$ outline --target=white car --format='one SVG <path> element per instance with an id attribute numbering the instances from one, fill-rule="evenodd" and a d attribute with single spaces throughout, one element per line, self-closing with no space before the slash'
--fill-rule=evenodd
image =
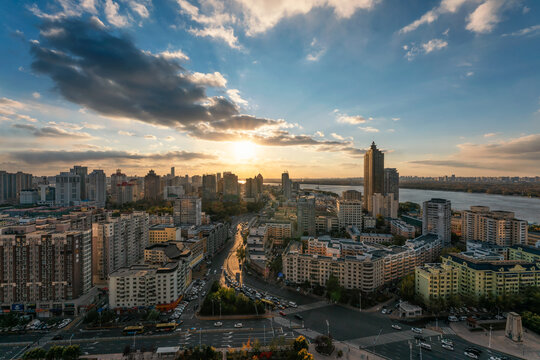
<path id="1" fill-rule="evenodd" d="M 449 350 L 454 351 L 454 347 L 453 346 L 449 344 L 444 343 L 443 342 L 442 347 L 445 349 Z"/>
<path id="2" fill-rule="evenodd" d="M 411 327 L 411 331 L 413 331 L 415 333 L 422 334 L 423 332 L 424 331 L 420 328 L 413 327 L 412 329 Z"/>
<path id="3" fill-rule="evenodd" d="M 477 354 L 473 352 L 467 351 L 465 351 L 464 354 L 466 356 L 473 359 L 477 359 L 479 358 Z"/>
<path id="4" fill-rule="evenodd" d="M 243 324 L 241 323 L 238 323 L 234 324 L 234 327 L 237 328 L 242 328 L 243 326 Z"/>
<path id="5" fill-rule="evenodd" d="M 501 358 L 496 356 L 491 356 L 490 355 L 489 360 L 501 360 Z"/>
<path id="6" fill-rule="evenodd" d="M 453 346 L 453 344 L 452 340 L 444 338 L 442 340 L 441 338 L 441 343 L 444 344 L 448 345 Z"/>
<path id="7" fill-rule="evenodd" d="M 216 327 L 221 327 L 223 325 L 222 322 L 218 322 L 220 321 L 214 323 L 215 328 Z"/>
<path id="8" fill-rule="evenodd" d="M 402 327 L 396 324 L 393 324 L 391 327 L 396 330 L 402 330 Z"/>

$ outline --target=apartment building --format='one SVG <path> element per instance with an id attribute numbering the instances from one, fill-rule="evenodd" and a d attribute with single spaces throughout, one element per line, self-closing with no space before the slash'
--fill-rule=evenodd
<path id="1" fill-rule="evenodd" d="M 409 241 L 403 246 L 392 246 L 388 247 L 375 244 L 366 244 L 346 239 L 332 239 L 328 236 L 316 238 L 302 238 L 307 243 L 304 250 L 301 243 L 292 242 L 288 245 L 283 254 L 283 272 L 287 280 L 294 283 L 302 283 L 306 281 L 324 286 L 331 273 L 338 277 L 341 285 L 349 289 L 359 289 L 363 291 L 373 291 L 385 283 L 394 281 L 414 271 L 415 267 L 426 262 L 432 262 L 440 255 L 441 243 L 437 235 L 429 234 Z"/>
<path id="2" fill-rule="evenodd" d="M 358 236 L 359 241 L 371 243 L 381 244 L 382 243 L 392 243 L 393 239 L 393 235 L 391 234 L 368 233 L 360 233 L 359 238 Z"/>
<path id="3" fill-rule="evenodd" d="M 416 234 L 416 230 L 414 226 L 406 223 L 405 221 L 397 219 L 392 219 L 390 223 L 391 231 L 392 234 L 395 235 L 402 236 L 409 239 L 414 238 Z"/>
<path id="4" fill-rule="evenodd" d="M 510 246 L 516 244 L 527 245 L 527 238 L 528 224 L 526 220 L 520 220 L 515 218 L 515 213 L 507 211 L 491 211 L 489 207 L 485 206 L 471 206 L 470 210 L 464 210 L 462 214 L 462 235 L 464 241 L 471 240 L 478 240 L 497 244 L 503 246 Z"/>
<path id="5" fill-rule="evenodd" d="M 177 225 L 194 225 L 199 226 L 202 222 L 202 203 L 201 198 L 196 196 L 182 195 L 174 202 L 173 213 L 174 223 Z"/>
<path id="6" fill-rule="evenodd" d="M 144 257 L 144 250 L 148 244 L 149 239 L 148 230 L 149 217 L 147 213 L 143 212 L 134 212 L 129 214 L 122 214 L 119 216 L 109 212 L 104 220 L 92 224 L 92 239 L 93 257 L 92 262 L 94 282 L 98 283 L 102 283 L 107 280 L 109 274 L 122 267 L 128 267 L 136 263 Z"/>
<path id="7" fill-rule="evenodd" d="M 450 254 L 444 258 L 442 264 L 430 264 L 416 269 L 416 277 L 415 291 L 425 300 L 442 296 L 447 297 L 453 295 L 478 297 L 490 295 L 495 296 L 506 294 L 518 293 L 527 287 L 534 286 L 540 286 L 540 269 L 537 263 L 524 260 L 494 260 L 487 257 L 472 256 L 466 253 Z"/>
<path id="8" fill-rule="evenodd" d="M 88 292 L 92 286 L 92 243 L 91 230 L 73 230 L 68 222 L 57 224 L 51 223 L 39 225 L 34 223 L 26 225 L 8 226 L 0 229 L 0 303 L 4 306 L 31 304 L 34 308 L 44 312 L 50 311 L 55 313 L 62 312 L 64 301 L 77 299 Z"/>
<path id="9" fill-rule="evenodd" d="M 448 200 L 437 198 L 432 198 L 432 199 L 423 203 L 423 208 L 422 215 L 423 213 L 422 226 L 422 234 L 434 233 L 438 234 L 444 246 L 450 245 L 451 241 L 451 202 Z"/>
<path id="10" fill-rule="evenodd" d="M 283 239 L 287 239 L 292 237 L 292 227 L 290 222 L 266 222 L 269 240 L 273 241 L 274 244 L 283 244 Z"/>
<path id="11" fill-rule="evenodd" d="M 372 197 L 372 209 L 371 214 L 374 216 L 378 216 L 380 215 L 386 218 L 397 218 L 398 211 L 399 207 L 399 201 L 395 198 L 395 194 L 391 193 L 384 195 L 380 193 L 375 193 Z"/>
<path id="12" fill-rule="evenodd" d="M 208 224 L 200 226 L 199 229 L 202 236 L 206 238 L 206 251 L 205 255 L 214 256 L 223 246 L 227 240 L 229 235 L 229 225 L 225 223 L 216 223 L 212 224 Z"/>
<path id="13" fill-rule="evenodd" d="M 175 303 L 184 294 L 187 282 L 186 280 L 187 262 L 181 261 L 170 262 L 160 265 L 142 264 L 121 268 L 110 274 L 109 283 L 109 306 L 113 309 L 117 308 L 150 307 L 159 305 Z"/>
<path id="14" fill-rule="evenodd" d="M 150 226 L 148 231 L 149 237 L 149 244 L 155 244 L 164 242 L 175 241 L 181 241 L 181 229 L 171 224 L 156 224 L 151 226 Z"/>
<path id="15" fill-rule="evenodd" d="M 355 226 L 362 229 L 362 219 L 363 215 L 362 208 L 362 202 L 359 200 L 348 200 L 338 199 L 336 202 L 338 220 L 339 220 L 339 228 L 345 228 L 348 226 Z"/>
<path id="16" fill-rule="evenodd" d="M 339 221 L 338 217 L 332 214 L 325 214 L 323 215 L 317 215 L 315 219 L 315 224 L 316 234 L 328 234 L 335 231 L 339 231 L 340 227 L 339 225 Z"/>

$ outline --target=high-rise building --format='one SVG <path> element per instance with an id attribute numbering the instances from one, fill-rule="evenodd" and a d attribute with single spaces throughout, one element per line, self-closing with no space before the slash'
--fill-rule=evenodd
<path id="1" fill-rule="evenodd" d="M 111 175 L 110 185 L 111 201 L 114 203 L 121 204 L 123 203 L 121 195 L 122 190 L 120 187 L 122 184 L 127 183 L 127 177 L 126 175 L 122 173 L 120 169 L 117 169 L 115 173 Z"/>
<path id="2" fill-rule="evenodd" d="M 444 247 L 450 245 L 451 239 L 451 203 L 449 200 L 437 198 L 432 198 L 432 199 L 423 203 L 423 210 L 422 233 L 423 234 L 433 233 L 438 235 Z"/>
<path id="3" fill-rule="evenodd" d="M 71 206 L 79 204 L 81 200 L 81 185 L 80 187 L 81 176 L 72 172 L 62 172 L 56 176 L 55 204 L 59 206 Z"/>
<path id="4" fill-rule="evenodd" d="M 74 166 L 70 171 L 71 173 L 79 176 L 80 178 L 79 187 L 80 185 L 80 199 L 83 200 L 87 200 L 87 194 L 86 185 L 87 181 L 88 171 L 87 167 L 79 166 Z"/>
<path id="5" fill-rule="evenodd" d="M 362 228 L 362 215 L 363 217 L 362 202 L 359 200 L 346 200 L 338 199 L 336 202 L 337 207 L 337 211 L 339 223 L 339 228 L 345 228 L 348 226 L 355 226 L 360 229 Z"/>
<path id="6" fill-rule="evenodd" d="M 233 174 L 229 172 L 223 172 L 223 196 L 225 201 L 239 201 L 239 188 L 238 179 L 237 175 Z"/>
<path id="7" fill-rule="evenodd" d="M 104 207 L 106 203 L 106 176 L 103 170 L 93 170 L 88 177 L 88 186 L 87 188 L 88 200 L 94 201 L 98 207 Z"/>
<path id="8" fill-rule="evenodd" d="M 93 257 L 92 262 L 94 282 L 102 282 L 106 280 L 109 274 L 122 267 L 130 266 L 137 263 L 144 255 L 144 249 L 148 245 L 149 237 L 148 233 L 149 225 L 149 215 L 145 212 L 134 212 L 130 214 L 123 214 L 119 217 L 113 217 L 112 213 L 108 214 L 106 220 L 98 222 L 92 224 L 92 241 Z"/>
<path id="9" fill-rule="evenodd" d="M 384 155 L 376 146 L 374 142 L 373 142 L 369 150 L 364 154 L 364 207 L 368 212 L 372 213 L 372 196 L 376 193 L 384 193 Z"/>
<path id="10" fill-rule="evenodd" d="M 175 176 L 175 167 L 171 167 L 171 171 L 170 174 L 173 179 Z"/>
<path id="11" fill-rule="evenodd" d="M 496 244 L 502 246 L 509 246 L 517 244 L 527 244 L 527 236 L 528 224 L 526 220 L 522 220 L 516 219 L 514 212 L 504 211 L 490 211 L 490 208 L 486 206 L 471 206 L 470 210 L 464 210 L 462 214 L 462 235 L 464 241 L 473 240 L 478 240 Z"/>
<path id="12" fill-rule="evenodd" d="M 217 197 L 217 184 L 216 175 L 214 174 L 206 174 L 208 175 L 203 175 L 202 180 L 202 186 L 203 190 L 202 193 L 203 199 L 208 200 L 215 200 Z"/>
<path id="13" fill-rule="evenodd" d="M 399 202 L 399 174 L 396 168 L 384 168 L 384 195 L 393 194 L 395 200 Z"/>
<path id="14" fill-rule="evenodd" d="M 354 190 L 346 190 L 342 192 L 342 196 L 343 200 L 354 200 L 361 201 L 362 199 L 362 194 L 360 191 Z"/>
<path id="15" fill-rule="evenodd" d="M 305 235 L 314 236 L 316 232 L 315 215 L 315 198 L 300 198 L 297 203 L 297 230 L 299 235 L 301 236 Z"/>
<path id="16" fill-rule="evenodd" d="M 202 219 L 201 213 L 202 211 L 202 205 L 201 198 L 196 196 L 182 195 L 174 202 L 173 211 L 173 216 L 175 225 L 201 225 Z"/>
<path id="17" fill-rule="evenodd" d="M 36 228 L 36 224 L 0 228 L 0 270 L 2 286 L 0 292 L 0 301 L 1 305 L 26 304 L 41 312 L 45 312 L 56 307 L 52 304 L 59 304 L 61 310 L 64 301 L 76 299 L 89 291 L 92 286 L 92 239 L 91 230 L 81 230 L 69 229 L 69 224 L 62 224 L 66 229 L 57 229 L 53 226 Z"/>
<path id="18" fill-rule="evenodd" d="M 255 180 L 256 179 L 257 190 L 256 191 L 258 195 L 262 194 L 263 192 L 263 185 L 264 181 L 263 177 L 260 173 L 256 176 Z"/>
<path id="19" fill-rule="evenodd" d="M 394 194 L 392 193 L 385 195 L 378 193 L 374 193 L 372 201 L 372 212 L 373 216 L 381 215 L 386 218 L 397 218 L 398 211 L 399 205 L 398 201 L 394 198 Z"/>
<path id="20" fill-rule="evenodd" d="M 286 199 L 291 199 L 292 195 L 292 184 L 287 171 L 286 171 L 282 173 L 282 184 L 281 182 L 283 195 Z"/>
<path id="21" fill-rule="evenodd" d="M 178 186 L 165 186 L 163 190 L 163 199 L 166 200 L 173 200 L 185 194 L 184 186 L 180 185 Z"/>
<path id="22" fill-rule="evenodd" d="M 148 174 L 144 177 L 144 195 L 145 199 L 150 200 L 158 200 L 162 197 L 160 195 L 161 193 L 161 187 L 160 176 L 156 174 L 153 170 L 150 170 Z"/>
<path id="23" fill-rule="evenodd" d="M 4 171 L 0 171 L 0 204 L 5 203 L 18 203 L 20 196 L 21 190 L 28 190 L 32 189 L 32 175 L 20 172 L 14 173 L 8 173 Z"/>

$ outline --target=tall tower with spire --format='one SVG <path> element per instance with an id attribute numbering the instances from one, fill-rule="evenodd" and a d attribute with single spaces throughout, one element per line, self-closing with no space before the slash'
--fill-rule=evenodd
<path id="1" fill-rule="evenodd" d="M 364 193 L 363 206 L 371 213 L 373 209 L 373 202 L 372 200 L 373 194 L 377 193 L 384 194 L 384 154 L 379 150 L 373 141 L 370 149 L 364 154 Z"/>

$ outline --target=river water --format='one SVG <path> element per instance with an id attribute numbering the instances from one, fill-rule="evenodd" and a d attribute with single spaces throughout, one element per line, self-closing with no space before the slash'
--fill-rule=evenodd
<path id="1" fill-rule="evenodd" d="M 452 209 L 457 210 L 469 209 L 473 205 L 478 205 L 489 206 L 491 210 L 498 210 L 511 211 L 515 213 L 516 218 L 526 220 L 530 223 L 540 223 L 540 199 L 515 196 L 508 196 L 489 194 L 458 192 L 431 190 L 407 189 L 400 188 L 399 202 L 406 202 L 408 201 L 420 204 L 424 201 L 434 198 L 443 198 L 451 201 Z M 356 190 L 364 193 L 363 186 L 330 185 L 300 184 L 301 189 L 307 188 L 316 189 L 333 192 L 339 195 L 346 190 Z"/>

